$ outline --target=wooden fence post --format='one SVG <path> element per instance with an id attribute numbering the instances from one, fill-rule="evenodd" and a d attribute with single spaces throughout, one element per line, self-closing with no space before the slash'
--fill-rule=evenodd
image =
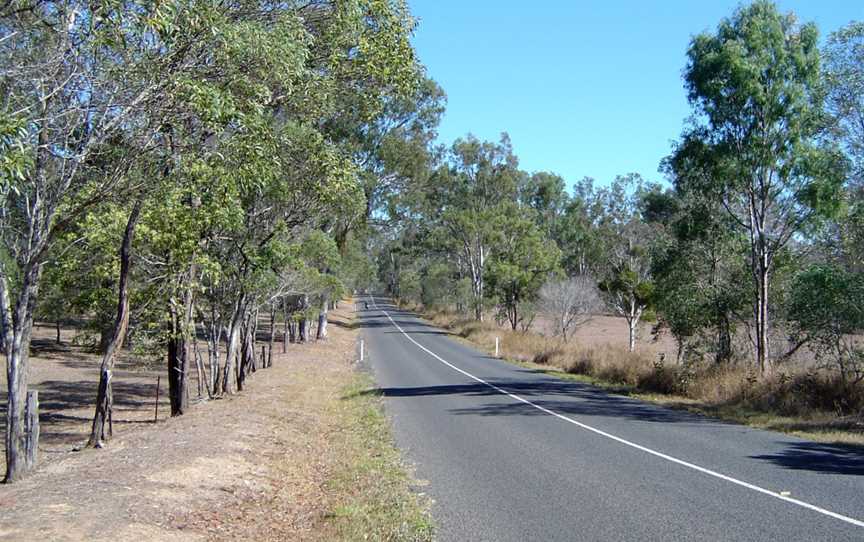
<path id="1" fill-rule="evenodd" d="M 157 376 L 156 392 L 155 397 L 155 406 L 154 423 L 158 422 L 158 410 L 159 396 L 160 390 L 161 376 Z"/>

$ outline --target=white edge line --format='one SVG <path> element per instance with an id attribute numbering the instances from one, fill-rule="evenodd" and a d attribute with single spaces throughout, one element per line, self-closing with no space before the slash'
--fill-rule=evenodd
<path id="1" fill-rule="evenodd" d="M 614 441 L 668 461 L 699 472 L 769 496 L 844 522 L 855 526 L 864 528 L 864 522 L 808 503 L 723 474 L 651 449 L 593 427 L 539 405 L 488 382 L 452 364 L 425 347 L 414 339 L 399 326 L 387 311 L 378 307 L 374 297 L 370 296 L 374 307 L 382 312 L 399 331 L 410 341 L 422 350 L 440 362 L 454 370 L 515 400 L 530 406 L 542 412 Z"/>

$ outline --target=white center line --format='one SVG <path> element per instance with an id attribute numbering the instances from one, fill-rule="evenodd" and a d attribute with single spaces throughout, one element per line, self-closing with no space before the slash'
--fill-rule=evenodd
<path id="1" fill-rule="evenodd" d="M 378 307 L 374 297 L 370 296 L 374 308 L 381 311 L 400 332 L 410 341 L 422 350 L 443 364 L 477 382 L 485 385 L 508 397 L 532 407 L 540 411 L 591 432 L 662 459 L 705 474 L 801 507 L 864 529 L 864 521 L 858 520 L 761 487 L 688 462 L 638 444 L 598 429 L 546 408 L 531 401 L 488 382 L 452 364 L 425 347 L 415 340 L 399 326 L 387 311 Z"/>

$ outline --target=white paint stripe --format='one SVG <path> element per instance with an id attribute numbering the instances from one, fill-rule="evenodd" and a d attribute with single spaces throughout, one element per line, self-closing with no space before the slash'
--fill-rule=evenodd
<path id="1" fill-rule="evenodd" d="M 475 381 L 485 385 L 508 397 L 537 409 L 538 410 L 589 431 L 625 445 L 668 461 L 702 473 L 746 488 L 844 522 L 864 528 L 864 522 L 805 502 L 717 472 L 651 449 L 593 427 L 534 403 L 529 400 L 503 389 L 457 367 L 439 356 L 416 341 L 398 325 L 389 313 L 383 309 L 378 308 L 374 298 L 370 296 L 374 307 L 382 312 L 401 333 L 410 341 L 422 350 L 443 364 Z"/>

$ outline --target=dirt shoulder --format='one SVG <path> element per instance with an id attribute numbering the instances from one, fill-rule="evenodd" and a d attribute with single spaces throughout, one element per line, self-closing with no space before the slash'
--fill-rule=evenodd
<path id="1" fill-rule="evenodd" d="M 420 497 L 412 492 L 409 478 L 395 449 L 377 397 L 353 392 L 368 385 L 368 378 L 358 372 L 354 362 L 356 332 L 350 324 L 351 313 L 346 309 L 334 311 L 330 337 L 325 342 L 290 346 L 286 355 L 275 349 L 273 368 L 257 371 L 241 394 L 196 405 L 188 415 L 164 421 L 121 427 L 106 449 L 63 454 L 47 461 L 32 477 L 13 485 L 0 485 L 0 540 L 313 540 L 344 539 L 360 528 L 372 539 L 427 539 L 431 532 Z M 371 490 L 383 475 L 392 482 L 383 493 Z M 370 468 L 367 458 L 385 458 Z M 395 513 L 381 503 L 399 503 Z"/>

